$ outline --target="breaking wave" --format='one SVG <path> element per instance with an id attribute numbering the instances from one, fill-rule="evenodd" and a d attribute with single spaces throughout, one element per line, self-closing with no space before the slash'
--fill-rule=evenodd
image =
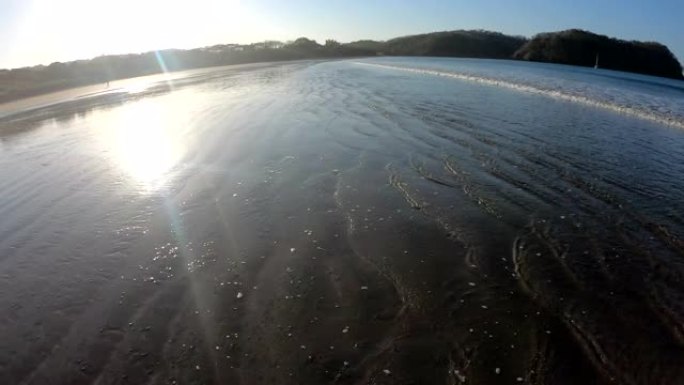
<path id="1" fill-rule="evenodd" d="M 541 85 L 524 83 L 524 82 L 464 72 L 448 71 L 443 70 L 375 63 L 360 62 L 356 64 L 403 71 L 414 73 L 444 77 L 511 89 L 517 91 L 546 96 L 560 100 L 567 101 L 604 109 L 645 120 L 684 129 L 684 116 L 677 113 L 665 107 L 622 103 L 603 99 L 597 95 L 587 94 L 582 94 L 572 90 L 559 88 L 553 89 Z"/>

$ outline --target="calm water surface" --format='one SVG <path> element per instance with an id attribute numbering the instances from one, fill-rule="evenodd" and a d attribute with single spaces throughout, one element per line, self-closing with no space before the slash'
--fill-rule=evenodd
<path id="1" fill-rule="evenodd" d="M 331 62 L 306 62 L 213 69 L 177 74 L 167 82 L 156 76 L 118 83 L 99 93 L 0 117 L 0 384 L 211 384 L 461 384 L 684 384 L 684 82 L 599 70 L 520 62 L 448 59 L 380 58 Z"/>

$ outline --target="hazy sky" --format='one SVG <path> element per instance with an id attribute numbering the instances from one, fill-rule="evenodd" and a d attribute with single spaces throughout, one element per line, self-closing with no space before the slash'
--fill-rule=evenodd
<path id="1" fill-rule="evenodd" d="M 268 39 L 289 40 L 302 36 L 322 41 L 329 37 L 343 42 L 361 39 L 383 39 L 415 33 L 457 29 L 484 29 L 529 36 L 535 33 L 573 28 L 580 28 L 625 39 L 658 41 L 670 47 L 680 61 L 684 60 L 684 0 L 451 0 L 397 1 L 381 0 L 258 0 L 252 1 L 222 0 L 0 0 L 0 69 L 94 57 L 103 54 L 137 52 L 167 48 L 188 48 L 223 43 L 249 43 Z"/>

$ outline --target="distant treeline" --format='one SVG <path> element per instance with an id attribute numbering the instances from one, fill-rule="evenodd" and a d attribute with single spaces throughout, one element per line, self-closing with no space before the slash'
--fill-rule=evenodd
<path id="1" fill-rule="evenodd" d="M 664 45 L 654 42 L 625 41 L 576 29 L 558 32 L 538 34 L 514 53 L 513 58 L 523 60 L 558 63 L 582 66 L 592 66 L 596 64 L 601 68 L 640 73 L 678 79 L 682 79 L 682 67 L 670 50 Z"/>
<path id="2" fill-rule="evenodd" d="M 343 45 L 333 40 L 328 40 L 322 45 L 304 37 L 288 43 L 269 41 L 246 45 L 226 44 L 187 50 L 167 50 L 155 51 L 138 54 L 100 56 L 90 60 L 81 60 L 69 62 L 56 62 L 46 66 L 42 65 L 31 67 L 8 70 L 0 70 L 0 103 L 25 97 L 81 86 L 170 71 L 177 71 L 198 68 L 236 64 L 304 59 L 349 57 L 375 55 L 373 51 Z"/>
<path id="3" fill-rule="evenodd" d="M 385 41 L 364 40 L 342 44 L 334 40 L 327 40 L 323 45 L 304 37 L 288 43 L 269 41 L 247 45 L 227 44 L 188 50 L 165 50 L 138 54 L 101 56 L 93 59 L 7 70 L 0 70 L 0 103 L 6 101 L 74 87 L 169 71 L 235 64 L 302 59 L 313 59 L 389 55 L 394 56 L 436 56 L 511 59 L 552 62 L 593 67 L 598 54 L 600 67 L 682 79 L 682 67 L 666 46 L 656 43 L 628 42 L 578 30 L 539 34 L 531 39 L 486 31 L 465 31 L 459 30 L 401 37 Z"/>
<path id="4" fill-rule="evenodd" d="M 474 31 L 459 31 L 439 32 L 395 38 L 385 42 L 381 48 L 384 54 L 398 56 L 438 56 L 483 58 L 510 59 L 517 49 L 528 41 L 525 37 L 505 35 L 501 33 L 479 30 Z"/>

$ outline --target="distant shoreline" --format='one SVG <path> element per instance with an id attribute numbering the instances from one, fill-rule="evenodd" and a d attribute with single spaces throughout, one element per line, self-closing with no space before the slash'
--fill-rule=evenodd
<path id="1" fill-rule="evenodd" d="M 334 59 L 375 56 L 417 56 L 523 60 L 603 68 L 683 80 L 681 65 L 667 47 L 658 43 L 624 41 L 580 30 L 572 30 L 539 34 L 531 39 L 487 31 L 452 31 L 406 36 L 384 41 L 363 40 L 344 44 L 329 39 L 323 45 L 304 37 L 289 43 L 270 41 L 246 45 L 226 44 L 187 50 L 167 50 L 128 55 L 109 55 L 92 59 L 0 71 L 0 105 L 58 92 L 142 76 L 232 65 L 284 62 L 297 60 Z"/>
<path id="2" fill-rule="evenodd" d="M 38 109 L 47 108 L 55 104 L 67 101 L 73 101 L 78 99 L 102 95 L 112 95 L 121 93 L 130 87 L 135 87 L 143 80 L 147 83 L 159 83 L 181 77 L 190 72 L 194 72 L 201 73 L 205 71 L 210 72 L 224 68 L 233 70 L 250 69 L 265 67 L 271 64 L 290 63 L 296 63 L 301 60 L 291 60 L 289 61 L 277 61 L 252 63 L 229 65 L 205 67 L 186 70 L 182 70 L 166 73 L 161 72 L 153 74 L 114 80 L 110 82 L 109 86 L 101 83 L 79 86 L 53 91 L 41 93 L 7 101 L 0 101 L 0 119 L 15 114 Z"/>

